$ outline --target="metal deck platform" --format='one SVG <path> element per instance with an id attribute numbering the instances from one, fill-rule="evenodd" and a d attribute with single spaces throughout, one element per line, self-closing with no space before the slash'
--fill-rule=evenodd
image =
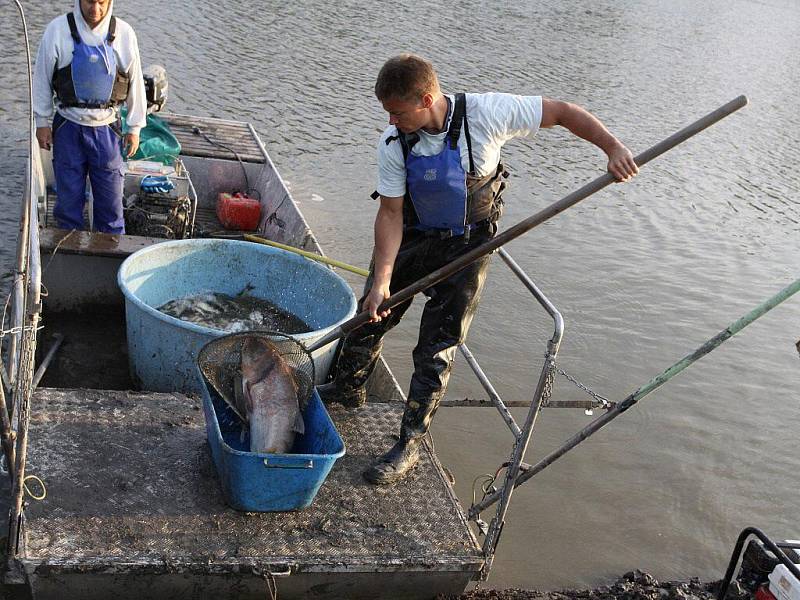
<path id="1" fill-rule="evenodd" d="M 285 513 L 240 513 L 226 506 L 211 459 L 199 399 L 182 395 L 130 391 L 124 306 L 115 276 L 122 260 L 137 249 L 159 241 L 155 239 L 43 229 L 40 238 L 44 306 L 37 355 L 41 362 L 58 332 L 63 338 L 31 402 L 26 473 L 43 478 L 48 490 L 44 501 L 25 500 L 23 546 L 7 545 L 26 571 L 34 598 L 128 599 L 141 598 L 243 599 L 286 598 L 432 598 L 438 594 L 458 594 L 479 575 L 485 559 L 440 463 L 428 445 L 414 473 L 399 486 L 375 487 L 363 480 L 361 472 L 395 442 L 402 411 L 403 393 L 382 359 L 368 382 L 369 404 L 355 411 L 331 410 L 333 419 L 347 447 L 347 454 L 337 461 L 311 507 L 302 511 Z M 251 125 L 215 119 L 174 116 L 167 119 L 183 146 L 182 157 L 198 195 L 198 223 L 203 231 L 216 227 L 213 211 L 218 192 L 252 188 L 262 201 L 262 236 L 318 253 L 322 251 Z M 21 580 L 15 568 L 5 581 L 14 586 Z"/>
<path id="2" fill-rule="evenodd" d="M 391 589 L 396 598 L 430 598 L 439 593 L 460 593 L 479 569 L 483 558 L 438 460 L 428 446 L 418 467 L 402 486 L 378 487 L 364 481 L 360 472 L 391 443 L 400 419 L 402 404 L 372 404 L 354 411 L 330 411 L 348 451 L 337 463 L 310 508 L 292 513 L 240 513 L 225 506 L 207 444 L 200 401 L 183 395 L 94 390 L 39 389 L 36 393 L 27 471 L 45 480 L 48 496 L 41 502 L 31 501 L 27 514 L 24 561 L 34 580 L 37 598 L 59 597 L 59 588 L 70 578 L 70 588 L 83 590 L 82 598 L 141 598 L 146 588 L 148 597 L 266 598 L 264 573 L 274 572 L 280 597 L 375 598 L 375 589 Z M 85 588 L 74 581 L 86 578 Z"/>

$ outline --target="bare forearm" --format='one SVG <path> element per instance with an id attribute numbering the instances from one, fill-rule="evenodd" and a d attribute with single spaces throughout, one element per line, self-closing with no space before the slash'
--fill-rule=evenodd
<path id="1" fill-rule="evenodd" d="M 379 306 L 391 295 L 390 285 L 394 264 L 402 239 L 403 227 L 402 210 L 403 198 L 391 198 L 381 197 L 381 203 L 375 220 L 374 231 L 375 238 L 373 256 L 373 278 L 371 288 L 362 303 L 361 309 L 369 311 L 372 321 L 377 321 L 390 314 L 391 310 L 384 310 L 378 313 Z"/>
<path id="2" fill-rule="evenodd" d="M 559 125 L 563 126 L 575 135 L 592 143 L 609 155 L 623 145 L 613 134 L 612 135 L 600 120 L 583 108 L 573 104 L 565 103 L 566 107 L 561 114 Z"/>
<path id="3" fill-rule="evenodd" d="M 575 135 L 592 143 L 604 151 L 608 158 L 608 171 L 619 181 L 627 181 L 638 173 L 638 168 L 632 154 L 625 145 L 609 132 L 602 122 L 589 112 L 581 107 L 567 102 L 543 99 L 542 122 L 542 127 L 563 126 Z"/>

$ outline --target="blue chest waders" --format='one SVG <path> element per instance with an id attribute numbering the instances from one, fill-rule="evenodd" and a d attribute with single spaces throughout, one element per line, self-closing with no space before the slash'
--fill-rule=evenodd
<path id="1" fill-rule="evenodd" d="M 116 56 L 112 48 L 104 42 L 101 46 L 90 46 L 82 42 L 74 44 L 71 73 L 75 94 L 79 102 L 90 104 L 104 104 L 110 101 L 117 70 Z"/>
<path id="2" fill-rule="evenodd" d="M 406 163 L 407 175 L 407 190 L 419 221 L 417 228 L 423 230 L 437 229 L 450 231 L 453 236 L 462 235 L 465 230 L 467 211 L 467 199 L 466 174 L 461 164 L 461 156 L 457 143 L 446 139 L 443 150 L 438 154 L 430 156 L 419 156 L 409 153 Z"/>

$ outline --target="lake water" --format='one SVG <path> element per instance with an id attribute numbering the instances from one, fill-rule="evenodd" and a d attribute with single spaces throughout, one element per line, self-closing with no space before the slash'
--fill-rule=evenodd
<path id="1" fill-rule="evenodd" d="M 365 267 L 371 252 L 376 143 L 387 119 L 371 92 L 378 69 L 388 56 L 411 50 L 433 59 L 446 91 L 504 91 L 570 100 L 593 110 L 636 154 L 739 94 L 748 94 L 751 105 L 647 166 L 633 183 L 610 187 L 510 244 L 508 250 L 563 313 L 567 329 L 558 362 L 565 370 L 612 401 L 623 398 L 799 276 L 800 184 L 797 168 L 800 133 L 800 5 L 794 0 L 638 0 L 479 2 L 294 2 L 164 2 L 129 0 L 117 2 L 117 14 L 136 26 L 144 64 L 163 63 L 169 75 L 169 111 L 253 122 L 325 250 L 332 257 Z M 753 524 L 776 538 L 799 538 L 797 476 L 800 471 L 800 359 L 793 343 L 800 337 L 800 297 L 782 304 L 515 492 L 490 585 L 549 588 L 603 584 L 633 567 L 648 570 L 658 578 L 721 578 L 740 529 Z M 468 343 L 504 399 L 530 399 L 553 325 L 499 259 L 495 261 Z M 509 142 L 504 155 L 512 174 L 503 226 L 511 225 L 598 176 L 604 168 L 602 152 L 562 130 L 543 130 L 533 139 Z M 3 176 L 0 260 L 5 271 L 11 270 L 25 162 L 26 112 L 21 29 L 14 7 L 7 2 L 0 11 L 0 170 Z M 449 408 L 440 410 L 433 427 L 437 451 L 456 476 L 458 494 L 468 505 L 473 478 L 493 471 L 507 458 L 512 438 L 497 414 L 489 409 Z M 527 462 L 532 463 L 590 421 L 582 412 L 551 409 L 540 416 Z M 387 341 L 385 355 L 402 385 L 407 386 L 421 303 Z M 26 6 L 34 51 L 46 22 L 72 2 L 37 2 Z M 463 360 L 458 359 L 449 397 L 485 396 Z M 584 399 L 577 388 L 559 376 L 555 399 Z"/>

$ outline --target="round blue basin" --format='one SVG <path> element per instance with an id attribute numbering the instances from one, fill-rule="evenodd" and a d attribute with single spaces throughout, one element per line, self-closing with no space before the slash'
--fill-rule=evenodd
<path id="1" fill-rule="evenodd" d="M 202 383 L 197 376 L 196 359 L 200 350 L 207 342 L 227 332 L 180 320 L 156 309 L 171 300 L 201 293 L 216 292 L 234 296 L 247 287 L 249 294 L 268 301 L 303 320 L 312 328 L 310 332 L 293 336 L 302 343 L 308 345 L 356 314 L 356 299 L 348 284 L 329 268 L 288 251 L 244 241 L 205 239 L 190 239 L 159 243 L 138 251 L 124 261 L 118 273 L 118 283 L 125 298 L 128 346 L 131 376 L 140 389 L 155 391 L 202 392 Z M 313 353 L 317 384 L 325 380 L 336 349 L 336 341 Z"/>

